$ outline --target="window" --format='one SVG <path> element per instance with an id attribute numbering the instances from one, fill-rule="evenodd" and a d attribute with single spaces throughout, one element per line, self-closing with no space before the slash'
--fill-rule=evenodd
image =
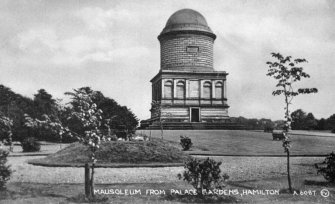
<path id="1" fill-rule="evenodd" d="M 203 98 L 210 99 L 211 97 L 211 83 L 209 82 L 205 82 L 203 86 Z"/>
<path id="2" fill-rule="evenodd" d="M 215 85 L 215 97 L 221 99 L 223 94 L 223 86 L 222 82 L 217 82 Z"/>
<path id="3" fill-rule="evenodd" d="M 187 46 L 186 51 L 189 53 L 198 53 L 199 51 L 199 47 L 197 46 Z"/>
<path id="4" fill-rule="evenodd" d="M 173 86 L 172 81 L 166 81 L 164 85 L 164 98 L 172 98 L 172 93 L 173 95 L 172 88 Z"/>
<path id="5" fill-rule="evenodd" d="M 199 98 L 199 81 L 191 80 L 190 83 L 189 90 L 189 94 L 191 98 Z"/>
<path id="6" fill-rule="evenodd" d="M 177 83 L 177 88 L 176 86 L 177 92 L 177 98 L 184 98 L 185 96 L 185 86 L 184 82 L 180 81 Z"/>

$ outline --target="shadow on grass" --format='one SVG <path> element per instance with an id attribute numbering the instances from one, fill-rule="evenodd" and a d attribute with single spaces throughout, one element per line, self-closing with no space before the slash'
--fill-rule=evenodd
<path id="1" fill-rule="evenodd" d="M 191 203 L 236 203 L 240 202 L 236 197 L 230 196 L 209 195 L 204 196 L 194 195 L 166 195 L 166 196 L 162 198 L 162 199 L 174 202 Z"/>
<path id="2" fill-rule="evenodd" d="M 327 181 L 310 180 L 309 180 L 305 180 L 304 183 L 306 185 L 320 186 L 325 187 L 335 187 L 335 184 L 333 183 L 331 183 Z"/>
<path id="3" fill-rule="evenodd" d="M 244 183 L 258 182 L 258 180 L 250 180 L 248 181 L 229 181 L 226 183 L 230 186 L 242 188 L 247 189 L 254 189 L 254 187 Z"/>
<path id="4" fill-rule="evenodd" d="M 108 198 L 104 196 L 96 195 L 92 198 L 88 198 L 83 194 L 79 194 L 79 195 L 72 197 L 68 198 L 67 201 L 75 203 L 109 203 L 111 202 L 108 202 Z"/>

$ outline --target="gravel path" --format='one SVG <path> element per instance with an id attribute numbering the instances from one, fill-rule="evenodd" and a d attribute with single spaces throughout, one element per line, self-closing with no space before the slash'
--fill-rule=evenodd
<path id="1" fill-rule="evenodd" d="M 230 176 L 230 180 L 246 180 L 261 179 L 275 177 L 279 177 L 285 175 L 286 169 L 286 157 L 212 157 L 218 161 L 222 161 L 222 171 L 226 173 Z M 28 159 L 43 158 L 39 156 L 23 156 L 21 157 L 9 157 L 8 162 L 12 165 L 12 169 L 15 170 L 9 182 L 22 182 L 45 183 L 84 183 L 84 168 L 54 167 L 48 167 L 34 166 L 26 163 Z M 177 174 L 183 172 L 183 167 L 165 167 L 163 168 L 118 168 L 114 169 L 110 168 L 102 168 L 96 169 L 95 180 L 95 184 L 102 183 L 153 183 L 174 182 L 178 181 Z M 302 174 L 308 174 L 315 175 L 316 171 L 313 164 L 322 162 L 325 158 L 315 157 L 295 157 L 291 159 L 291 168 L 292 176 L 296 176 Z"/>

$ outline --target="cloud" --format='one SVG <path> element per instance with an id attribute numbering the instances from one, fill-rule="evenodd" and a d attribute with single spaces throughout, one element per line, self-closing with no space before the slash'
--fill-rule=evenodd
<path id="1" fill-rule="evenodd" d="M 112 39 L 102 36 L 94 36 L 80 35 L 61 39 L 52 28 L 36 28 L 18 34 L 14 43 L 21 52 L 24 63 L 37 65 L 41 62 L 57 65 L 78 66 L 90 61 L 99 62 L 112 62 L 116 60 L 126 60 L 132 58 L 137 58 L 148 54 L 148 50 L 146 47 L 135 45 L 124 44 L 124 47 L 113 46 Z M 40 61 L 35 61 L 38 56 Z"/>
<path id="2" fill-rule="evenodd" d="M 76 12 L 75 11 L 75 16 L 82 20 L 87 26 L 90 29 L 94 31 L 104 31 L 108 28 L 113 26 L 114 21 L 124 20 L 127 21 L 131 19 L 131 15 L 128 10 L 124 9 L 109 9 L 105 10 L 99 7 L 85 7 Z"/>

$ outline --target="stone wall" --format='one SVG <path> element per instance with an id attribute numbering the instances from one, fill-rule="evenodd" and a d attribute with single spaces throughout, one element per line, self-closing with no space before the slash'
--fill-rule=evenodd
<path id="1" fill-rule="evenodd" d="M 177 34 L 172 36 L 167 36 L 161 39 L 161 69 L 181 70 L 186 69 L 200 69 L 198 68 L 213 70 L 213 45 L 214 39 L 205 35 L 189 34 Z"/>

